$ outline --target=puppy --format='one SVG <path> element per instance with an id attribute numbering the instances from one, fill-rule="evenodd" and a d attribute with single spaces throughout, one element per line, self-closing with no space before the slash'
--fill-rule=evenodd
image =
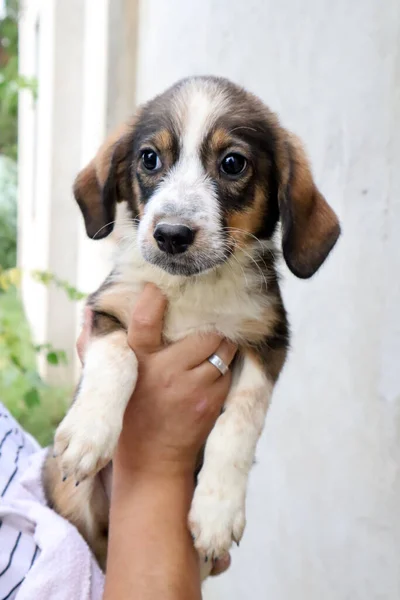
<path id="1" fill-rule="evenodd" d="M 277 117 L 255 96 L 227 80 L 214 77 L 195 77 L 181 81 L 137 110 L 135 117 L 101 147 L 96 157 L 78 176 L 73 190 L 85 221 L 88 237 L 99 239 L 109 235 L 114 227 L 117 202 L 125 202 L 130 216 L 120 236 L 113 272 L 87 302 L 94 312 L 93 330 L 74 403 L 55 434 L 54 453 L 49 453 L 44 470 L 44 482 L 50 504 L 78 527 L 104 567 L 107 543 L 108 499 L 98 473 L 112 458 L 121 430 L 124 412 L 137 380 L 137 359 L 128 346 L 126 331 L 135 301 L 146 282 L 154 282 L 169 300 L 164 330 L 165 342 L 173 342 L 195 331 L 217 331 L 238 344 L 240 354 L 234 364 L 232 386 L 223 410 L 208 439 L 189 516 L 189 525 L 200 557 L 217 558 L 229 550 L 233 541 L 239 542 L 244 531 L 246 487 L 272 392 L 285 361 L 289 340 L 287 317 L 282 302 L 276 269 L 276 230 L 280 220 L 283 256 L 290 270 L 299 278 L 309 278 L 321 266 L 338 239 L 340 227 L 336 216 L 314 184 L 308 161 L 298 139 L 280 126 Z"/>

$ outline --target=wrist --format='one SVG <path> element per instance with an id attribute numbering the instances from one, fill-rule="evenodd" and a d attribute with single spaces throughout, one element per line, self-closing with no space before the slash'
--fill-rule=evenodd
<path id="1" fill-rule="evenodd" d="M 113 468 L 113 480 L 110 509 L 109 539 L 105 597 L 110 598 L 116 597 L 111 585 L 116 582 L 124 589 L 119 598 L 137 597 L 144 598 L 162 597 L 175 598 L 187 597 L 200 598 L 199 593 L 200 587 L 198 561 L 188 527 L 188 516 L 193 495 L 194 486 L 193 477 L 181 472 L 168 473 L 152 470 L 126 468 L 117 460 Z"/>
<path id="2" fill-rule="evenodd" d="M 117 466 L 113 471 L 113 478 L 111 494 L 111 507 L 112 521 L 124 522 L 128 528 L 132 520 L 136 521 L 138 514 L 142 515 L 141 520 L 141 527 L 147 528 L 150 519 L 153 527 L 160 516 L 164 520 L 167 513 L 170 520 L 174 522 L 176 527 L 182 527 L 186 532 L 187 528 L 187 519 L 194 492 L 194 480 L 185 475 L 167 475 L 151 473 L 144 471 L 126 471 Z"/>
<path id="3" fill-rule="evenodd" d="M 113 462 L 113 481 L 112 485 L 113 493 L 118 492 L 124 493 L 136 490 L 139 488 L 150 487 L 157 489 L 172 489 L 181 490 L 193 496 L 194 486 L 194 470 L 178 465 L 164 464 L 160 463 L 139 465 L 131 462 L 127 463 L 121 459 L 117 452 Z"/>
<path id="4" fill-rule="evenodd" d="M 166 452 L 165 447 L 158 450 L 153 448 L 149 451 L 139 450 L 138 449 L 127 451 L 123 445 L 119 445 L 113 459 L 114 468 L 123 473 L 125 478 L 161 478 L 159 480 L 172 478 L 178 480 L 188 480 L 193 481 L 196 464 L 196 458 L 192 456 L 192 452 L 185 455 L 181 452 Z"/>

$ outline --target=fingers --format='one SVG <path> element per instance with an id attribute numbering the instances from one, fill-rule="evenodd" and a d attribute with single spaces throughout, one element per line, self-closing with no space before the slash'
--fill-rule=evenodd
<path id="1" fill-rule="evenodd" d="M 162 345 L 162 339 L 163 319 L 167 304 L 167 300 L 160 290 L 154 284 L 147 284 L 140 296 L 134 308 L 130 324 L 128 330 L 128 343 L 133 350 L 139 355 L 154 352 L 160 349 Z"/>
<path id="2" fill-rule="evenodd" d="M 207 360 L 210 355 L 209 354 L 202 363 L 193 370 L 202 381 L 206 382 L 213 382 L 223 376 L 217 367 L 216 367 Z M 234 343 L 228 340 L 223 340 L 214 352 L 228 367 L 230 365 L 236 353 L 237 347 Z"/>
<path id="3" fill-rule="evenodd" d="M 195 409 L 198 416 L 202 421 L 203 423 L 207 423 L 208 430 L 207 434 L 215 424 L 220 415 L 229 393 L 231 382 L 231 373 L 229 372 L 223 377 L 221 377 L 212 383 L 205 386 L 203 390 L 203 394 L 198 394 L 195 400 Z"/>
<path id="4" fill-rule="evenodd" d="M 93 320 L 93 312 L 87 305 L 84 310 L 84 315 L 83 326 L 80 334 L 77 341 L 76 346 L 77 352 L 81 363 L 83 363 L 86 347 L 90 336 Z"/>
<path id="5" fill-rule="evenodd" d="M 214 353 L 221 343 L 221 335 L 214 333 L 203 334 L 201 333 L 192 334 L 181 340 L 169 346 L 162 351 L 169 363 L 179 365 L 180 370 L 189 370 L 196 367 L 207 359 L 210 355 Z"/>
<path id="6" fill-rule="evenodd" d="M 231 386 L 231 380 L 232 376 L 230 371 L 228 371 L 225 376 L 221 376 L 211 383 L 211 392 L 210 396 L 212 400 L 211 401 L 212 406 L 208 405 L 211 409 L 211 413 L 215 413 L 215 418 L 218 417 L 222 408 L 225 403 L 227 397 Z"/>

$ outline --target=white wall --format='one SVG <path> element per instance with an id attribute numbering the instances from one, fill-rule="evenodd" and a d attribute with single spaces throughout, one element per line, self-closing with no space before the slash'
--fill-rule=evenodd
<path id="1" fill-rule="evenodd" d="M 136 82 L 137 10 L 137 0 L 84 0 L 84 45 L 82 57 L 83 75 L 82 129 L 80 133 L 81 146 L 79 160 L 79 168 L 85 166 L 94 156 L 108 133 L 130 116 L 134 109 L 134 102 Z M 88 294 L 97 288 L 112 268 L 112 256 L 115 242 L 113 234 L 104 240 L 90 240 L 86 235 L 82 218 L 79 210 L 71 196 L 78 225 L 77 287 Z M 78 304 L 76 311 L 77 317 L 76 321 L 75 336 L 80 332 L 82 305 Z M 75 361 L 75 374 L 77 379 L 80 371 L 80 363 Z"/>
<path id="2" fill-rule="evenodd" d="M 42 375 L 55 383 L 70 383 L 76 375 L 75 341 L 81 321 L 81 306 L 71 302 L 63 291 L 36 283 L 29 274 L 33 270 L 48 271 L 86 293 L 93 291 L 109 271 L 112 240 L 93 242 L 86 238 L 81 215 L 72 195 L 72 185 L 78 170 L 91 159 L 109 131 L 129 115 L 134 104 L 137 0 L 21 0 L 20 39 L 20 71 L 24 75 L 38 80 L 38 99 L 35 103 L 30 92 L 21 91 L 19 110 L 19 207 L 18 262 L 23 271 L 23 301 L 35 340 L 40 343 L 52 343 L 55 348 L 67 351 L 69 362 L 65 368 L 51 367 L 43 360 L 40 366 Z"/>
<path id="3" fill-rule="evenodd" d="M 136 0 L 84 0 L 84 43 L 82 57 L 83 77 L 82 127 L 80 134 L 81 145 L 78 169 L 87 164 L 94 156 L 108 133 L 130 115 L 134 108 L 135 78 L 136 28 Z M 86 236 L 79 208 L 74 204 L 74 211 L 79 221 L 78 287 L 87 293 L 93 291 L 110 270 L 110 258 L 113 242 L 112 237 L 101 241 L 91 241 Z M 75 203 L 71 197 L 71 204 Z"/>
<path id="4" fill-rule="evenodd" d="M 61 383 L 70 381 L 75 334 L 74 329 L 75 308 L 63 291 L 36 283 L 30 275 L 32 270 L 49 271 L 76 286 L 78 219 L 71 198 L 71 184 L 79 167 L 82 91 L 82 72 L 81 63 L 83 32 L 83 12 L 80 0 L 25 0 L 22 4 L 20 24 L 20 70 L 23 75 L 38 79 L 38 97 L 36 103 L 29 91 L 21 91 L 19 109 L 19 205 L 18 262 L 24 271 L 23 292 L 25 307 L 35 339 L 39 343 L 52 343 L 55 348 L 66 350 L 70 359 L 69 366 L 55 368 L 43 363 L 40 370 L 49 378 Z"/>
<path id="5" fill-rule="evenodd" d="M 232 571 L 209 584 L 207 598 L 295 600 L 400 599 L 400 374 L 400 321 L 397 313 L 400 299 L 400 125 L 400 6 L 397 0 L 305 0 L 299 3 L 292 0 L 204 0 L 200 3 L 183 0 L 142 0 L 140 6 L 140 30 L 138 56 L 138 98 L 144 100 L 185 75 L 211 73 L 227 76 L 257 92 L 306 143 L 313 162 L 317 182 L 342 219 L 343 237 L 323 270 L 311 282 L 298 281 L 285 270 L 284 294 L 293 327 L 293 349 L 275 395 L 252 478 L 248 507 L 248 526 L 240 549 L 234 551 Z"/>

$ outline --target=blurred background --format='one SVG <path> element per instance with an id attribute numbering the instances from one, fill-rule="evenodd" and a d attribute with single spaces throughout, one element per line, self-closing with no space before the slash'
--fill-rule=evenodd
<path id="1" fill-rule="evenodd" d="M 277 388 L 251 478 L 247 529 L 240 548 L 233 551 L 233 565 L 227 574 L 206 584 L 205 599 L 342 600 L 398 600 L 400 596 L 400 167 L 400 3 L 396 0 L 246 0 L 19 0 L 0 0 L 0 397 L 23 424 L 45 445 L 65 410 L 78 370 L 74 348 L 84 294 L 94 290 L 108 270 L 113 239 L 94 242 L 86 240 L 80 214 L 70 191 L 76 172 L 93 156 L 104 137 L 142 102 L 182 77 L 194 74 L 213 74 L 228 77 L 259 95 L 280 117 L 283 124 L 301 136 L 311 157 L 317 184 L 341 218 L 344 235 L 320 272 L 310 281 L 296 280 L 282 264 L 284 298 L 293 328 L 292 351 Z"/>

